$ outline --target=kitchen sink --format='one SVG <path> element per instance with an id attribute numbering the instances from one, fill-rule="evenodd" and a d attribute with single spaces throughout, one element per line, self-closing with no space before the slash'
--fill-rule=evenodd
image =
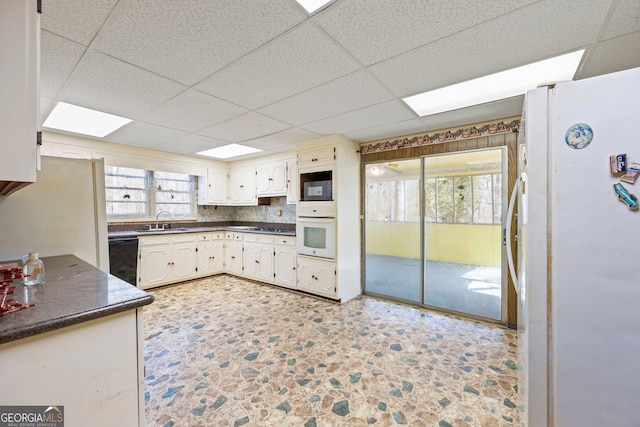
<path id="1" fill-rule="evenodd" d="M 153 228 L 149 229 L 146 229 L 137 231 L 140 233 L 152 233 L 173 232 L 186 231 L 189 229 L 185 228 Z"/>
<path id="2" fill-rule="evenodd" d="M 232 230 L 244 231 L 257 230 L 259 229 L 259 227 L 253 226 L 228 226 L 227 229 Z"/>

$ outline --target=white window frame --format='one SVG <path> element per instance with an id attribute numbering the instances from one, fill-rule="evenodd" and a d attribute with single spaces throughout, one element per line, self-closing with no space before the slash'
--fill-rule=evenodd
<path id="1" fill-rule="evenodd" d="M 147 194 L 147 199 L 145 205 L 145 215 L 132 214 L 130 215 L 107 215 L 108 222 L 147 222 L 155 220 L 157 211 L 156 194 L 158 190 L 155 188 L 154 171 L 135 168 L 131 168 L 145 171 L 145 186 L 144 190 Z M 163 216 L 163 221 L 174 220 L 197 220 L 197 177 L 189 174 L 190 189 L 188 193 L 190 196 L 190 214 L 171 217 Z M 113 165 L 105 165 L 105 175 L 108 176 L 110 171 L 110 167 L 116 167 Z M 107 187 L 110 188 L 117 188 L 122 190 L 125 195 L 128 188 L 124 187 Z M 119 203 L 127 202 L 124 200 L 118 200 Z M 110 201 L 106 200 L 107 206 Z"/>

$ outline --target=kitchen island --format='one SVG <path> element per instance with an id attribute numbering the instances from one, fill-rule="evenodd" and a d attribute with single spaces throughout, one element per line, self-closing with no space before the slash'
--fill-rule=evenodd
<path id="1" fill-rule="evenodd" d="M 53 405 L 64 406 L 65 426 L 144 426 L 143 349 L 142 307 L 153 302 L 153 296 L 94 267 L 72 255 L 43 258 L 46 274 L 44 284 L 26 288 L 19 280 L 15 280 L 15 299 L 35 306 L 0 317 L 0 352 L 2 359 L 0 374 L 3 384 L 0 400 L 2 405 Z"/>

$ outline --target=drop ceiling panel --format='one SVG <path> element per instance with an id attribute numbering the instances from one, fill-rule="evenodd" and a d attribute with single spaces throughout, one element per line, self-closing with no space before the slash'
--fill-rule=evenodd
<path id="1" fill-rule="evenodd" d="M 46 31 L 42 31 L 41 36 L 41 68 L 47 71 L 41 74 L 40 85 L 41 94 L 51 98 L 55 98 L 78 63 L 86 49 L 84 46 Z"/>
<path id="2" fill-rule="evenodd" d="M 43 30 L 46 30 L 86 46 L 88 46 L 95 36 L 105 20 L 112 11 L 118 0 L 47 0 L 43 2 L 43 12 L 41 18 L 41 26 Z"/>
<path id="3" fill-rule="evenodd" d="M 185 154 L 194 154 L 198 152 L 225 145 L 227 145 L 227 142 L 215 140 L 215 139 L 200 135 L 193 134 L 189 134 L 167 142 L 157 145 L 152 148 L 164 151 L 175 152 Z"/>
<path id="4" fill-rule="evenodd" d="M 582 71 L 580 77 L 585 78 L 633 68 L 640 67 L 640 31 L 628 35 L 611 39 L 597 44 L 593 49 L 592 55 Z"/>
<path id="5" fill-rule="evenodd" d="M 640 2 L 637 0 L 619 0 L 616 8 L 606 27 L 603 37 L 604 40 L 638 31 L 640 31 Z"/>
<path id="6" fill-rule="evenodd" d="M 243 142 L 242 145 L 258 148 L 270 152 L 282 152 L 296 149 L 295 148 L 295 144 L 299 142 L 317 138 L 321 135 L 303 129 L 295 128 L 291 128 L 275 134 Z"/>
<path id="7" fill-rule="evenodd" d="M 438 130 L 499 119 L 512 117 L 521 115 L 524 99 L 524 95 L 506 99 L 448 112 L 423 117 L 422 120 L 429 128 Z"/>
<path id="8" fill-rule="evenodd" d="M 255 112 L 250 112 L 202 130 L 198 132 L 199 134 L 230 142 L 239 142 L 252 139 L 279 132 L 291 126 L 279 121 Z"/>
<path id="9" fill-rule="evenodd" d="M 83 59 L 60 100 L 70 103 L 130 118 L 136 118 L 145 113 L 157 105 L 168 100 L 187 88 L 177 83 L 118 60 L 96 52 L 91 52 Z"/>
<path id="10" fill-rule="evenodd" d="M 392 99 L 391 94 L 366 71 L 359 71 L 349 75 L 262 108 L 260 112 L 287 123 L 299 125 L 315 121 L 380 103 Z"/>
<path id="11" fill-rule="evenodd" d="M 287 0 L 252 0 L 250 7 L 246 2 L 234 0 L 199 1 L 191 0 L 158 0 L 153 2 L 143 1 L 126 1 L 96 41 L 96 49 L 166 77 L 188 85 L 194 84 L 253 50 L 302 21 L 305 16 Z M 169 37 L 166 29 L 170 29 Z"/>
<path id="12" fill-rule="evenodd" d="M 608 13 L 609 2 L 595 2 L 580 15 L 580 25 L 571 25 L 583 0 L 571 0 L 563 2 L 543 1 L 417 49 L 371 67 L 371 71 L 398 96 L 406 96 L 456 83 L 544 59 L 584 47 L 595 40 L 602 22 Z"/>
<path id="13" fill-rule="evenodd" d="M 382 123 L 410 120 L 417 116 L 402 102 L 394 100 L 357 110 L 349 112 L 326 119 L 314 122 L 301 126 L 303 128 L 320 134 L 341 133 L 367 128 L 375 127 Z"/>
<path id="14" fill-rule="evenodd" d="M 140 118 L 142 121 L 166 126 L 172 128 L 190 132 L 194 132 L 228 119 L 242 113 L 246 112 L 246 109 L 193 89 L 190 89 L 180 94 L 151 111 Z"/>
<path id="15" fill-rule="evenodd" d="M 217 73 L 196 87 L 201 90 L 251 109 L 258 108 L 319 85 L 357 70 L 362 67 L 313 23 L 306 23 L 282 36 Z"/>
<path id="16" fill-rule="evenodd" d="M 316 18 L 317 22 L 332 36 L 365 65 L 373 64 L 434 41 L 507 13 L 534 2 L 534 0 L 487 0 L 479 1 L 457 0 L 345 0 L 330 7 Z"/>
<path id="17" fill-rule="evenodd" d="M 124 144 L 138 146 L 147 148 L 156 146 L 171 140 L 176 139 L 186 134 L 185 132 L 156 125 L 137 121 L 128 124 L 108 135 L 109 140 Z"/>
<path id="18" fill-rule="evenodd" d="M 375 127 L 348 132 L 343 135 L 355 141 L 361 142 L 367 142 L 371 141 L 424 132 L 430 130 L 427 125 L 417 118 L 401 122 L 386 123 Z"/>
<path id="19" fill-rule="evenodd" d="M 519 114 L 520 107 L 514 99 L 417 119 L 399 98 L 587 47 L 587 51 L 577 79 L 640 66 L 640 5 L 637 0 L 338 0 L 310 17 L 292 0 L 45 0 L 42 18 L 41 93 L 42 121 L 57 100 L 139 120 L 101 140 L 115 142 L 186 153 L 234 142 L 261 144 L 268 152 L 292 149 L 294 143 L 339 131 L 361 142 L 476 123 Z"/>

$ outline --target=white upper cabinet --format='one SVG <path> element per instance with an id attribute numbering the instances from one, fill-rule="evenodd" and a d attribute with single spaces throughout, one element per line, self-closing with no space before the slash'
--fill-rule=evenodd
<path id="1" fill-rule="evenodd" d="M 320 138 L 315 141 L 319 141 L 317 145 L 310 147 L 298 148 L 297 159 L 299 169 L 303 169 L 320 165 L 328 164 L 332 164 L 336 158 L 336 149 L 330 138 Z M 303 146 L 304 144 L 298 144 Z"/>
<path id="2" fill-rule="evenodd" d="M 287 161 L 281 161 L 279 162 L 273 162 L 257 165 L 257 187 L 256 191 L 258 196 L 283 196 L 287 194 Z"/>
<path id="3" fill-rule="evenodd" d="M 6 195 L 36 180 L 37 148 L 37 133 L 39 126 L 39 64 L 40 42 L 40 15 L 37 10 L 37 0 L 1 0 L 0 5 L 0 100 L 0 149 L 7 158 L 0 169 L 0 195 Z"/>
<path id="4" fill-rule="evenodd" d="M 228 192 L 227 193 L 228 181 L 228 173 L 226 169 L 207 167 L 207 176 L 198 178 L 198 205 L 222 205 L 227 204 Z"/>
<path id="5" fill-rule="evenodd" d="M 256 188 L 256 167 L 240 167 L 236 168 L 230 169 L 229 173 L 228 190 L 228 200 L 230 205 L 257 205 Z"/>
<path id="6" fill-rule="evenodd" d="M 294 204 L 298 201 L 299 195 L 299 181 L 297 163 L 297 159 L 287 160 L 287 204 Z"/>

